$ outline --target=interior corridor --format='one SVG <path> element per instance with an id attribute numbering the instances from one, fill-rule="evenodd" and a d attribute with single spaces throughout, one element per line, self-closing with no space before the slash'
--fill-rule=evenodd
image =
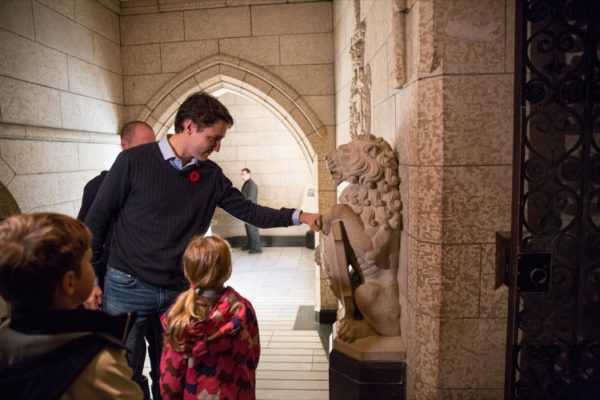
<path id="1" fill-rule="evenodd" d="M 315 275 L 314 250 L 298 247 L 263 247 L 263 253 L 251 255 L 239 249 L 232 249 L 234 272 L 228 284 L 251 301 L 256 311 L 260 330 L 262 350 L 257 375 L 256 400 L 315 400 L 328 399 L 328 361 L 321 339 L 314 323 Z M 327 326 L 322 326 L 322 340 L 327 341 Z M 145 375 L 149 374 L 149 364 L 145 369 Z"/>

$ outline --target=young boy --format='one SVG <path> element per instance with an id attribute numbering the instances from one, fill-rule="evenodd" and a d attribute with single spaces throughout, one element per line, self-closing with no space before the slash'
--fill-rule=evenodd
<path id="1" fill-rule="evenodd" d="M 0 294 L 10 303 L 12 316 L 0 326 L 0 392 L 3 399 L 143 399 L 141 389 L 132 379 L 132 370 L 128 364 L 123 342 L 134 317 L 130 313 L 114 317 L 101 312 L 77 309 L 89 296 L 94 286 L 95 275 L 91 263 L 91 234 L 83 223 L 64 215 L 49 213 L 34 213 L 10 217 L 0 223 Z"/>

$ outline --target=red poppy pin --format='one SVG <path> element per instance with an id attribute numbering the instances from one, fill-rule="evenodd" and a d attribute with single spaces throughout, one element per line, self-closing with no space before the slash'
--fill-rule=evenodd
<path id="1" fill-rule="evenodd" d="M 190 182 L 197 182 L 200 180 L 201 176 L 200 172 L 196 170 L 194 170 L 189 173 L 188 178 Z"/>

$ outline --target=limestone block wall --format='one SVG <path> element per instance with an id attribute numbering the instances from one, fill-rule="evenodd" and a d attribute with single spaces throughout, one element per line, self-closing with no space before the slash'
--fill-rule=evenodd
<path id="1" fill-rule="evenodd" d="M 119 150 L 116 134 L 120 124 L 120 109 L 123 102 L 118 0 L 94 0 L 63 2 L 47 0 L 5 0 L 0 3 L 0 180 L 12 194 L 22 211 L 49 210 L 75 215 L 78 211 L 83 185 L 100 170 L 109 167 Z"/>
<path id="2" fill-rule="evenodd" d="M 260 105 L 251 100 L 233 93 L 227 93 L 218 98 L 228 108 L 235 121 L 234 125 L 228 132 L 221 145 L 220 152 L 211 154 L 211 159 L 219 164 L 225 173 L 232 181 L 235 187 L 241 188 L 243 181 L 240 175 L 241 168 L 250 168 L 253 179 L 259 188 L 258 204 L 275 208 L 286 207 L 303 208 L 307 210 L 316 210 L 316 204 L 310 204 L 310 200 L 316 198 L 307 195 L 309 189 L 315 190 L 314 180 L 307 162 L 293 136 L 275 115 Z M 218 208 L 213 220 L 212 231 L 224 237 L 245 236 L 244 224 Z M 304 236 L 308 229 L 304 226 L 285 228 L 276 228 L 261 230 L 261 234 L 275 236 L 288 236 L 295 235 Z"/>
<path id="3" fill-rule="evenodd" d="M 402 333 L 407 343 L 408 399 L 502 399 L 507 294 L 505 289 L 494 290 L 494 232 L 509 229 L 511 181 L 513 48 L 514 1 L 440 0 L 393 0 L 351 2 L 334 0 L 334 40 L 337 144 L 347 141 L 350 86 L 352 75 L 349 52 L 350 38 L 355 27 L 355 4 L 360 6 L 360 20 L 366 20 L 365 59 L 371 69 L 372 132 L 394 144 L 399 156 L 404 219 L 399 272 Z M 406 80 L 400 88 L 395 85 L 398 66 L 404 69 Z M 398 57 L 397 50 L 403 48 L 406 54 Z M 398 9 L 405 9 L 406 13 L 393 13 Z"/>
<path id="4" fill-rule="evenodd" d="M 121 29 L 124 97 L 126 118 L 139 115 L 155 93 L 178 73 L 201 60 L 218 53 L 233 56 L 265 68 L 293 87 L 312 108 L 326 127 L 332 127 L 334 123 L 333 70 L 332 49 L 333 45 L 331 7 L 331 1 L 302 1 L 286 4 L 264 4 L 260 1 L 228 2 L 219 3 L 202 1 L 166 1 L 158 4 L 122 3 Z"/>

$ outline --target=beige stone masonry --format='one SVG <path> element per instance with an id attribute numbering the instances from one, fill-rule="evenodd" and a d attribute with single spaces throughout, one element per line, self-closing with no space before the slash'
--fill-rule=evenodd
<path id="1" fill-rule="evenodd" d="M 283 5 L 259 5 L 252 7 L 252 35 L 294 34 L 324 32 L 332 32 L 332 27 L 331 4 L 328 2 L 316 2 L 312 3 L 289 4 Z"/>
<path id="2" fill-rule="evenodd" d="M 201 9 L 208 8 L 223 7 L 227 5 L 226 0 L 161 0 L 158 3 L 159 11 L 163 12 L 167 11 Z"/>
<path id="3" fill-rule="evenodd" d="M 117 134 L 109 134 L 84 130 L 69 130 L 65 129 L 12 124 L 4 123 L 0 123 L 0 138 L 5 139 L 19 139 L 63 142 L 67 141 L 104 144 L 119 144 L 119 139 Z"/>
<path id="4" fill-rule="evenodd" d="M 52 10 L 41 4 L 34 2 L 33 7 L 35 22 L 35 35 L 37 41 L 48 46 L 89 62 L 94 62 L 94 55 L 93 32 L 78 24 L 74 21 Z"/>
<path id="5" fill-rule="evenodd" d="M 36 0 L 39 2 L 59 13 L 75 21 L 75 0 Z"/>
<path id="6" fill-rule="evenodd" d="M 24 1 L 4 1 L 0 2 L 0 27 L 9 31 L 33 40 L 34 38 L 34 32 L 32 8 L 30 0 Z"/>
<path id="7" fill-rule="evenodd" d="M 390 142 L 393 142 L 395 137 L 394 133 L 395 129 L 395 101 L 394 97 L 389 97 L 386 101 L 374 106 L 372 114 L 372 126 L 373 132 L 382 132 L 378 135 Z"/>
<path id="8" fill-rule="evenodd" d="M 175 114 L 180 105 L 176 98 L 170 95 L 154 109 L 151 116 L 157 121 L 165 126 L 169 125 Z"/>
<path id="9" fill-rule="evenodd" d="M 507 44 L 505 42 L 505 20 L 497 16 L 505 16 L 506 2 L 495 1 L 459 0 L 457 1 L 436 3 L 436 12 L 444 16 L 436 19 L 439 23 L 439 41 L 443 48 L 442 52 L 444 73 L 453 73 L 457 74 L 476 73 L 505 72 L 505 57 Z"/>
<path id="10" fill-rule="evenodd" d="M 121 57 L 121 47 L 117 44 L 95 33 L 93 37 L 94 47 L 94 63 L 99 66 L 109 70 L 118 74 L 121 74 L 122 70 Z"/>
<path id="11" fill-rule="evenodd" d="M 120 6 L 121 0 L 97 0 L 99 4 L 101 4 L 118 15 L 120 12 Z"/>
<path id="12" fill-rule="evenodd" d="M 336 57 L 334 67 L 335 71 L 334 84 L 336 94 L 346 86 L 350 86 L 352 78 L 352 64 L 350 52 L 349 47 L 338 57 Z M 349 102 L 345 104 L 349 105 Z"/>
<path id="13" fill-rule="evenodd" d="M 98 99 L 121 104 L 123 101 L 123 88 L 121 76 L 94 65 L 69 56 L 68 58 L 69 86 L 71 92 L 81 94 Z"/>
<path id="14" fill-rule="evenodd" d="M 391 97 L 390 88 L 388 62 L 388 56 L 387 45 L 385 45 L 380 48 L 378 52 L 374 54 L 372 59 L 369 64 L 371 71 L 372 78 L 376 76 L 380 79 L 373 79 L 371 93 L 371 101 L 374 108 L 386 101 Z"/>
<path id="15" fill-rule="evenodd" d="M 505 351 L 506 321 L 502 319 L 451 319 L 441 321 L 441 329 L 444 335 L 442 339 L 443 343 L 440 359 L 440 380 L 438 384 L 440 388 L 502 388 L 504 381 L 504 364 L 496 361 L 503 358 Z"/>
<path id="16" fill-rule="evenodd" d="M 510 164 L 512 160 L 512 136 L 506 133 L 512 131 L 512 108 L 513 76 L 504 74 L 496 75 L 479 75 L 449 76 L 444 78 L 444 126 L 445 136 L 443 141 L 444 149 L 444 164 L 449 165 Z"/>
<path id="17" fill-rule="evenodd" d="M 77 144 L 65 142 L 49 142 L 25 140 L 4 140 L 0 139 L 0 156 L 11 168 L 17 175 L 36 174 L 69 171 L 77 171 L 79 168 L 78 158 L 72 156 L 77 153 Z M 37 159 L 36 162 L 32 162 L 30 154 L 43 154 L 44 153 L 52 154 L 52 157 L 42 157 Z"/>
<path id="18" fill-rule="evenodd" d="M 0 74 L 12 77 L 26 81 L 64 90 L 68 90 L 68 82 L 66 56 L 62 53 L 9 32 L 4 31 L 0 31 Z"/>
<path id="19" fill-rule="evenodd" d="M 334 1 L 334 18 L 336 21 L 334 25 L 334 56 L 337 58 L 342 54 L 347 52 L 350 45 L 351 38 L 354 32 L 355 24 L 355 20 L 354 13 L 350 11 L 354 8 L 353 2 L 347 1 Z"/>
<path id="20" fill-rule="evenodd" d="M 96 1 L 91 1 L 75 1 L 75 20 L 82 25 L 119 45 L 120 42 L 119 31 L 119 16 L 113 11 Z"/>
<path id="21" fill-rule="evenodd" d="M 0 114 L 2 122 L 28 124 L 55 127 L 61 127 L 61 110 L 60 91 L 8 78 L 0 77 Z"/>
<path id="22" fill-rule="evenodd" d="M 255 36 L 251 37 L 224 39 L 219 39 L 219 52 L 226 54 L 235 55 L 241 59 L 246 60 L 252 63 L 265 66 L 270 65 L 280 65 L 280 41 L 279 36 Z"/>
<path id="23" fill-rule="evenodd" d="M 333 62 L 333 54 L 332 37 L 330 33 L 318 33 L 314 34 L 280 35 L 281 61 L 281 65 L 298 64 L 324 64 Z"/>
<path id="24" fill-rule="evenodd" d="M 144 44 L 181 41 L 185 39 L 184 35 L 183 12 L 169 12 L 171 13 L 152 14 L 130 15 L 121 16 L 120 20 L 121 44 L 123 45 Z"/>
<path id="25" fill-rule="evenodd" d="M 319 116 L 324 125 L 328 125 L 331 126 L 335 124 L 334 96 L 329 95 L 327 96 L 303 96 L 304 99 L 315 113 L 315 114 Z"/>
<path id="26" fill-rule="evenodd" d="M 99 132 L 114 133 L 118 131 L 120 127 L 120 109 L 119 105 L 65 92 L 60 93 L 60 102 L 62 113 L 62 127 L 67 129 L 84 130 L 91 130 Z"/>
<path id="27" fill-rule="evenodd" d="M 148 44 L 146 45 L 139 45 L 125 46 L 121 47 L 122 61 L 122 70 L 124 75 L 158 74 L 162 72 L 161 57 L 161 44 Z"/>
<path id="28" fill-rule="evenodd" d="M 154 74 L 150 75 L 126 75 L 123 77 L 124 99 L 125 104 L 132 105 L 137 104 L 139 105 L 147 103 L 152 95 L 169 81 L 176 74 Z"/>
<path id="29" fill-rule="evenodd" d="M 348 84 L 340 88 L 336 95 L 335 106 L 336 108 L 335 113 L 336 125 L 340 126 L 340 125 L 345 123 L 347 125 L 349 122 L 350 112 L 349 108 L 351 92 L 351 86 L 349 82 Z"/>
<path id="30" fill-rule="evenodd" d="M 392 33 L 392 18 L 393 14 L 392 3 L 391 1 L 374 1 L 369 9 L 366 19 L 367 28 L 365 36 L 365 63 L 370 63 L 374 56 L 381 51 L 383 46 L 384 50 L 387 46 L 387 42 L 390 38 Z M 365 5 L 362 5 L 361 10 L 365 9 Z M 382 75 L 383 81 L 387 80 Z M 376 30 L 372 28 L 376 26 Z"/>
<path id="31" fill-rule="evenodd" d="M 288 83 L 297 90 L 300 95 L 307 96 L 315 96 L 330 95 L 334 93 L 333 82 L 331 78 L 334 74 L 332 64 L 313 64 L 311 65 L 296 65 L 276 66 L 268 67 L 268 69 Z"/>
<path id="32" fill-rule="evenodd" d="M 218 44 L 217 40 L 202 40 L 200 41 L 192 41 L 169 43 L 164 43 L 160 45 L 160 60 L 162 67 L 162 72 L 178 72 L 182 69 L 187 67 L 192 64 L 196 60 L 200 60 L 218 52 Z"/>
<path id="33" fill-rule="evenodd" d="M 127 0 L 125 1 L 121 1 L 120 8 L 120 14 L 123 16 L 127 15 L 138 14 L 155 13 L 159 11 L 158 1 L 154 0 Z"/>
<path id="34" fill-rule="evenodd" d="M 184 13 L 185 37 L 186 41 L 194 40 L 215 39 L 220 39 L 232 37 L 242 37 L 251 36 L 250 13 L 250 7 L 229 7 L 227 8 L 210 9 L 195 11 L 188 11 Z"/>
<path id="35" fill-rule="evenodd" d="M 118 135 L 111 135 L 111 145 L 109 145 L 98 143 L 77 143 L 77 152 L 79 163 L 79 169 L 83 171 L 96 171 L 106 169 L 108 169 L 121 151 Z"/>

